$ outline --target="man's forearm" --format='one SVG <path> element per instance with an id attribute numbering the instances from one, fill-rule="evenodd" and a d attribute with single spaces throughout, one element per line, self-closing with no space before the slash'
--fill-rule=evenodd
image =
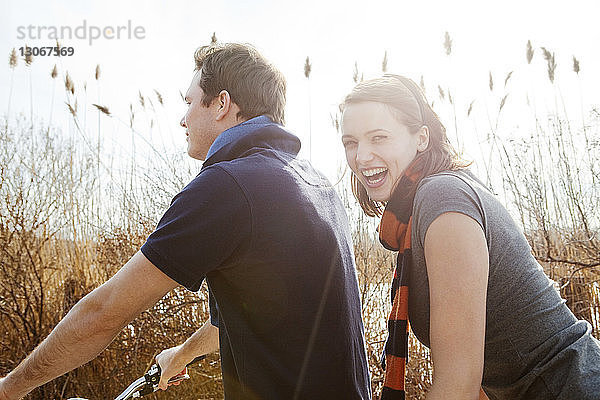
<path id="1" fill-rule="evenodd" d="M 103 308 L 93 300 L 95 296 L 93 292 L 80 301 L 55 328 L 49 336 L 13 371 L 6 378 L 4 382 L 4 389 L 10 398 L 21 398 L 35 388 L 91 360 L 104 350 L 128 321 L 114 322 L 107 323 L 107 319 L 102 316 Z"/>
<path id="2" fill-rule="evenodd" d="M 191 361 L 193 358 L 213 352 L 219 349 L 219 329 L 213 325 L 212 325 L 210 321 L 206 321 L 204 325 L 200 328 L 182 344 L 181 351 L 186 354 L 187 354 Z"/>

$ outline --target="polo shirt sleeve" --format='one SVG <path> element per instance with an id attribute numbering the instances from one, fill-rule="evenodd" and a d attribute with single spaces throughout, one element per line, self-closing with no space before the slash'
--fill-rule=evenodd
<path id="1" fill-rule="evenodd" d="M 243 254 L 250 237 L 251 227 L 250 206 L 244 193 L 233 177 L 223 169 L 217 166 L 211 166 L 204 170 L 178 194 L 173 199 L 170 206 L 160 220 L 156 229 L 148 238 L 141 250 L 148 260 L 168 276 L 191 291 L 198 291 L 206 275 L 211 272 L 235 263 Z"/>

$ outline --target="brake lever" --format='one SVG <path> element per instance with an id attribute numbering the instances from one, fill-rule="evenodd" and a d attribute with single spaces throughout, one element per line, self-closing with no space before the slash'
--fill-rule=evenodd
<path id="1" fill-rule="evenodd" d="M 161 370 L 158 364 L 153 364 L 143 377 L 140 378 L 133 383 L 122 393 L 114 400 L 123 400 L 142 397 L 152 393 L 158 390 L 158 384 L 160 380 Z M 207 356 L 203 355 L 195 358 L 189 363 L 186 366 L 182 372 L 170 378 L 168 382 L 170 384 L 182 381 L 191 378 L 187 373 L 187 367 L 204 359 Z"/>
<path id="2" fill-rule="evenodd" d="M 125 389 L 120 395 L 115 398 L 115 400 L 124 400 L 142 397 L 152 393 L 158 390 L 158 384 L 160 380 L 161 371 L 158 364 L 153 364 L 145 375 L 136 380 Z M 168 384 L 179 382 L 191 378 L 187 373 L 187 367 L 206 358 L 206 356 L 204 355 L 195 358 L 189 363 L 186 366 L 182 372 L 170 378 Z M 76 397 L 78 398 L 70 398 L 67 400 L 88 400 L 84 398 Z"/>

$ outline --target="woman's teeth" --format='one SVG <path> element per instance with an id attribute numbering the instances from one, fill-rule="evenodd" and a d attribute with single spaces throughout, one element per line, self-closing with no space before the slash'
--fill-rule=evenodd
<path id="1" fill-rule="evenodd" d="M 383 168 L 381 167 L 362 171 L 363 176 L 366 178 L 369 184 L 376 184 L 382 181 L 385 177 L 387 173 L 387 168 Z"/>

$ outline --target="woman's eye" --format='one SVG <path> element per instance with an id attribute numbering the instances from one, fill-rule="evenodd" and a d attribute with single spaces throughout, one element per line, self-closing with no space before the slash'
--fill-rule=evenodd
<path id="1" fill-rule="evenodd" d="M 347 148 L 354 146 L 357 143 L 353 141 L 344 141 L 343 144 L 344 147 Z"/>
<path id="2" fill-rule="evenodd" d="M 382 135 L 378 135 L 376 136 L 375 136 L 371 139 L 375 142 L 379 142 L 382 141 L 386 139 L 386 136 Z"/>

